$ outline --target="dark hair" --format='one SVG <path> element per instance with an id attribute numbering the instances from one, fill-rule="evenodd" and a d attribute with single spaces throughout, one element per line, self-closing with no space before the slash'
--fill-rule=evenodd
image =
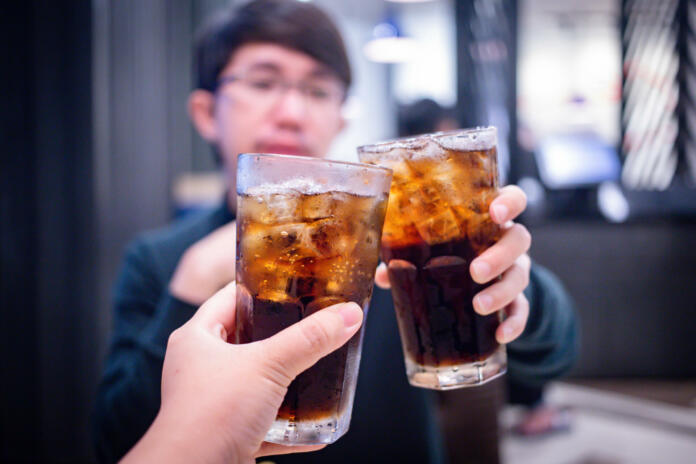
<path id="1" fill-rule="evenodd" d="M 439 123 L 448 118 L 454 118 L 452 111 L 442 106 L 432 99 L 425 98 L 406 105 L 400 106 L 398 110 L 398 131 L 400 137 L 430 133 L 435 132 Z"/>
<path id="2" fill-rule="evenodd" d="M 264 42 L 277 44 L 306 54 L 328 67 L 343 83 L 347 89 L 351 82 L 351 71 L 343 40 L 336 26 L 326 13 L 314 5 L 293 0 L 255 0 L 245 4 L 238 8 L 224 11 L 211 19 L 200 32 L 196 40 L 195 61 L 196 88 L 214 91 L 220 74 L 238 48 L 247 43 Z"/>

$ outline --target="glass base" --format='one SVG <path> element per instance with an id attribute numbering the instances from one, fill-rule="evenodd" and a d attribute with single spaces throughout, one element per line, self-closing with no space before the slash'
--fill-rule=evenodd
<path id="1" fill-rule="evenodd" d="M 345 414 L 339 420 L 335 420 L 335 417 L 331 418 L 320 419 L 313 421 L 291 422 L 284 419 L 276 419 L 265 437 L 265 441 L 278 444 L 291 446 L 298 445 L 311 445 L 330 444 L 336 441 L 348 431 L 350 420 L 350 416 Z"/>
<path id="2" fill-rule="evenodd" d="M 439 367 L 418 365 L 409 359 L 405 359 L 408 379 L 411 385 L 417 387 L 438 390 L 447 390 L 482 385 L 504 374 L 507 369 L 507 360 L 504 346 L 500 346 L 491 356 L 484 361 Z"/>

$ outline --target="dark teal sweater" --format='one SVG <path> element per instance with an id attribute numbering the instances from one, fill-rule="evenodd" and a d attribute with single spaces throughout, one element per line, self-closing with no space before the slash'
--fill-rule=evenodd
<path id="1" fill-rule="evenodd" d="M 97 454 L 101 462 L 116 462 L 133 446 L 151 424 L 159 409 L 161 372 L 167 341 L 170 333 L 188 320 L 197 308 L 175 298 L 168 293 L 168 283 L 183 252 L 190 246 L 233 218 L 225 206 L 180 221 L 167 228 L 145 234 L 128 246 L 114 293 L 113 333 L 109 354 L 98 393 L 94 415 Z M 431 392 L 408 386 L 390 293 L 376 288 L 366 322 L 363 352 L 350 431 L 336 443 L 317 453 L 273 457 L 274 462 L 330 463 L 383 462 L 436 462 L 440 460 L 441 443 L 432 411 L 434 400 Z M 577 354 L 577 328 L 571 302 L 558 281 L 552 274 L 535 264 L 532 268 L 530 284 L 525 293 L 530 302 L 530 317 L 523 336 L 508 346 L 508 379 L 512 388 L 536 388 L 568 371 Z"/>

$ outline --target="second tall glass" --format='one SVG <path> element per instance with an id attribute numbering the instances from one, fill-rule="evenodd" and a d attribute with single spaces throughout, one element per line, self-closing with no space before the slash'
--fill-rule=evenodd
<path id="1" fill-rule="evenodd" d="M 496 128 L 490 127 L 444 133 L 438 133 L 359 147 L 360 161 L 392 168 L 394 172 L 381 246 L 382 259 L 387 263 L 409 382 L 415 386 L 434 389 L 450 389 L 481 384 L 503 374 L 506 369 L 506 350 L 496 342 L 495 333 L 500 321 L 500 313 L 482 317 L 473 310 L 473 297 L 486 286 L 473 282 L 468 269 L 471 261 L 499 239 L 500 229 L 489 217 L 489 204 L 497 193 L 498 181 L 496 150 Z"/>

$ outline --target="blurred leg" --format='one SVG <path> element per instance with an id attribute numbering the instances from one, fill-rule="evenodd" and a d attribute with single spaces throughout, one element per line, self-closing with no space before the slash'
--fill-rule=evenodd
<path id="1" fill-rule="evenodd" d="M 500 462 L 499 445 L 498 414 L 505 400 L 505 376 L 494 380 L 482 386 L 442 392 L 438 392 L 439 404 L 439 416 L 444 437 L 446 450 L 450 463 L 479 464 L 495 464 Z"/>

